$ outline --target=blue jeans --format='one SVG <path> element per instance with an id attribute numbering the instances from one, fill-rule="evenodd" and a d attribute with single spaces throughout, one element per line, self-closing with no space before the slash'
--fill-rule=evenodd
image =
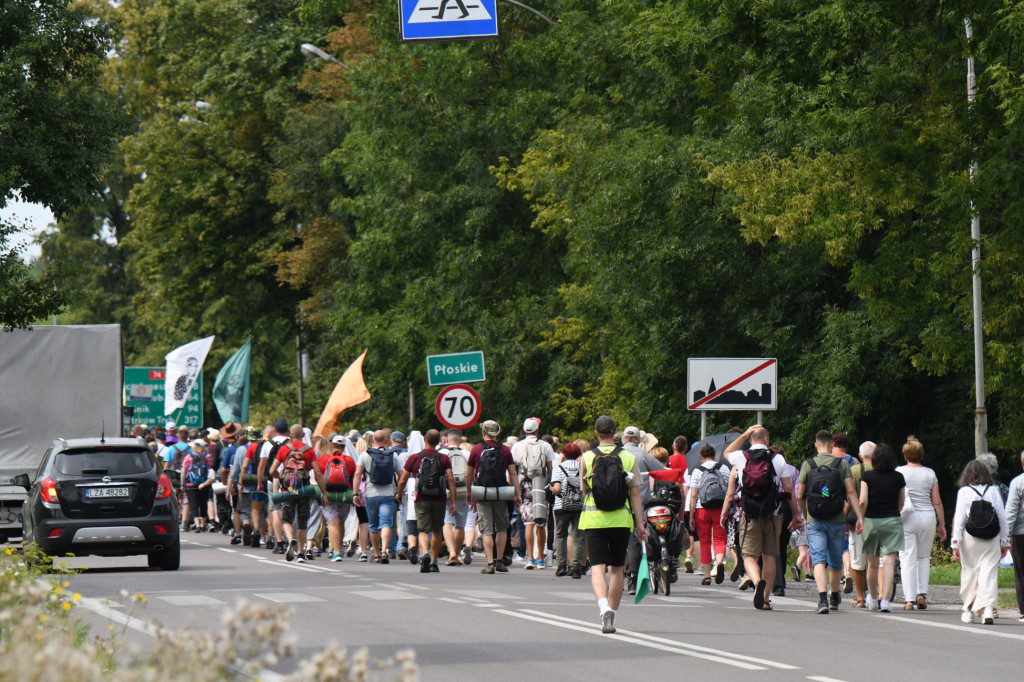
<path id="1" fill-rule="evenodd" d="M 372 533 L 379 533 L 382 527 L 393 528 L 395 508 L 395 502 L 393 496 L 376 496 L 366 498 L 365 503 L 369 524 L 369 531 Z"/>
<path id="2" fill-rule="evenodd" d="M 842 570 L 844 546 L 846 541 L 846 526 L 845 522 L 831 523 L 815 520 L 807 523 L 807 534 L 812 566 L 819 564 L 826 564 L 829 569 Z"/>

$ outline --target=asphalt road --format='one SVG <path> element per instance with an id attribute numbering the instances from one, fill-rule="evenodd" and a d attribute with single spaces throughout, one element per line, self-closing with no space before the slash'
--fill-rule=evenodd
<path id="1" fill-rule="evenodd" d="M 182 569 L 174 573 L 147 569 L 144 558 L 110 559 L 87 557 L 72 562 L 88 569 L 73 578 L 73 589 L 81 593 L 87 617 L 101 633 L 111 621 L 121 628 L 131 615 L 127 638 L 132 645 L 150 646 L 146 624 L 209 630 L 220 626 L 223 614 L 240 600 L 286 605 L 297 611 L 290 628 L 297 637 L 300 657 L 333 640 L 352 649 L 367 647 L 375 658 L 385 658 L 402 649 L 414 649 L 423 680 L 510 680 L 691 679 L 859 681 L 886 679 L 1017 680 L 1024 627 L 1010 612 L 991 626 L 961 624 L 958 611 L 946 609 L 883 614 L 851 609 L 845 601 L 839 612 L 816 616 L 811 596 L 774 598 L 775 612 L 756 612 L 749 592 L 739 592 L 727 581 L 721 586 L 701 587 L 698 576 L 681 574 L 670 597 L 650 595 L 638 606 L 627 600 L 619 610 L 615 635 L 602 635 L 588 579 L 555 578 L 553 569 L 527 571 L 515 565 L 508 574 L 482 575 L 480 556 L 469 566 L 442 568 L 439 574 L 422 574 L 406 561 L 377 566 L 349 559 L 337 564 L 320 559 L 304 565 L 289 564 L 264 549 L 254 550 L 230 546 L 225 535 L 183 535 Z M 295 659 L 281 661 L 261 679 L 296 670 Z M 147 602 L 140 612 L 120 591 L 145 594 Z"/>

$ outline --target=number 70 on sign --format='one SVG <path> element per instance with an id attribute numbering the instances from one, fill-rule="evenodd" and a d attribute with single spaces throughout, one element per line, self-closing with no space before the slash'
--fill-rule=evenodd
<path id="1" fill-rule="evenodd" d="M 439 393 L 435 405 L 435 411 L 438 418 L 443 425 L 449 428 L 461 429 L 473 426 L 479 419 L 481 411 L 481 402 L 479 396 L 473 388 L 464 384 L 455 384 L 446 387 Z"/>

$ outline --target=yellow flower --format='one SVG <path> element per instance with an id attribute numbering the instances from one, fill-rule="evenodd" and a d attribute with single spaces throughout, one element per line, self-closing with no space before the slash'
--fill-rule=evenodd
<path id="1" fill-rule="evenodd" d="M 9 547 L 5 549 L 5 551 L 6 555 L 10 556 L 14 554 L 14 549 Z"/>
<path id="2" fill-rule="evenodd" d="M 66 581 L 63 583 L 63 587 L 68 588 L 70 584 L 70 583 Z"/>
<path id="3" fill-rule="evenodd" d="M 62 592 L 62 588 L 59 586 L 54 586 L 54 594 L 58 595 Z"/>
<path id="4" fill-rule="evenodd" d="M 47 622 L 48 618 L 48 615 L 46 614 L 41 614 L 40 619 L 40 621 L 44 623 Z"/>
<path id="5" fill-rule="evenodd" d="M 73 601 L 77 601 L 81 599 L 80 593 L 75 592 L 77 593 L 73 593 L 72 598 Z"/>
<path id="6" fill-rule="evenodd" d="M 71 608 L 71 603 L 69 602 L 64 602 L 62 605 L 62 609 L 66 612 L 70 610 Z"/>

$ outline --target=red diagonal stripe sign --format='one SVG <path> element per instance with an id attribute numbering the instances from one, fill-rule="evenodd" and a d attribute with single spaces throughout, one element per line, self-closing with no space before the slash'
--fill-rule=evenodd
<path id="1" fill-rule="evenodd" d="M 770 359 L 732 381 L 717 389 L 712 393 L 690 405 L 688 409 L 695 409 L 715 398 L 752 376 L 776 363 L 777 359 Z"/>

